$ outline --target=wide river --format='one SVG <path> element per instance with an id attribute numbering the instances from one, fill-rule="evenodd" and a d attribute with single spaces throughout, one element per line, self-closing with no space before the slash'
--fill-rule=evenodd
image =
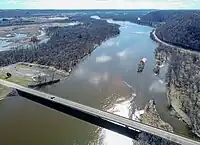
<path id="1" fill-rule="evenodd" d="M 72 72 L 68 79 L 64 80 L 57 84 L 43 88 L 40 90 L 49 93 L 74 101 L 97 108 L 102 110 L 111 112 L 126 117 L 130 117 L 130 112 L 135 109 L 135 114 L 138 118 L 144 107 L 150 99 L 155 99 L 157 109 L 162 119 L 172 125 L 175 132 L 185 134 L 188 130 L 181 121 L 170 116 L 167 107 L 166 91 L 164 81 L 164 73 L 167 67 L 163 66 L 161 70 L 163 73 L 158 77 L 154 75 L 153 70 L 155 66 L 155 54 L 154 54 L 157 44 L 150 39 L 149 35 L 152 30 L 152 27 L 143 26 L 127 22 L 116 22 L 109 20 L 111 22 L 117 23 L 121 25 L 120 30 L 121 32 L 119 36 L 110 39 L 106 41 L 101 45 L 89 56 L 82 61 Z M 74 118 L 30 101 L 26 99 L 17 96 L 15 97 L 9 97 L 0 102 L 0 144 L 5 145 L 100 145 L 131 145 L 133 144 L 131 139 L 107 130 L 98 127 Z M 137 68 L 139 62 L 145 56 L 147 60 L 144 71 L 138 75 Z M 137 119 L 134 115 L 132 119 Z"/>

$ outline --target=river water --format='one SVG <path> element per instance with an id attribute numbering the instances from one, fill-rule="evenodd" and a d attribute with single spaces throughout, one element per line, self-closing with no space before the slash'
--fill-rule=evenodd
<path id="1" fill-rule="evenodd" d="M 159 77 L 154 75 L 153 70 L 156 61 L 154 52 L 157 46 L 155 42 L 150 39 L 149 34 L 152 30 L 152 27 L 143 26 L 127 22 L 118 22 L 110 20 L 107 21 L 117 23 L 121 25 L 120 30 L 121 32 L 119 36 L 110 39 L 106 41 L 101 45 L 89 56 L 82 61 L 72 72 L 68 79 L 64 80 L 57 84 L 40 89 L 43 91 L 52 94 L 93 107 L 129 118 L 137 120 L 143 112 L 143 109 L 150 99 L 155 99 L 157 109 L 162 119 L 172 125 L 175 132 L 179 133 L 186 134 L 187 129 L 181 121 L 170 116 L 167 110 L 167 101 L 165 92 L 164 75 L 166 68 L 165 64 L 161 69 L 161 74 Z M 129 145 L 133 144 L 131 139 L 99 127 L 92 125 L 56 111 L 45 107 L 22 98 L 18 96 L 14 97 L 8 97 L 3 101 L 0 102 L 0 141 L 2 145 L 34 145 L 38 144 L 59 145 L 109 145 Z M 139 62 L 145 56 L 147 60 L 144 71 L 138 75 L 137 68 Z M 135 112 L 133 116 L 130 116 L 131 112 Z"/>

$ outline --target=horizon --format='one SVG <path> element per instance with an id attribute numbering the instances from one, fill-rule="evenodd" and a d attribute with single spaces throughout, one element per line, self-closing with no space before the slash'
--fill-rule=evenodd
<path id="1" fill-rule="evenodd" d="M 29 11 L 27 10 L 36 11 L 40 10 L 43 11 L 161 11 L 159 10 L 164 11 L 200 11 L 200 7 L 199 9 L 113 9 L 115 8 L 111 9 L 96 9 L 98 8 L 94 9 L 96 8 L 92 9 L 44 9 L 46 8 L 42 9 L 38 9 L 40 8 L 36 9 L 31 8 L 17 9 L 1 9 L 0 7 L 0 12 L 3 11 Z"/>
<path id="2" fill-rule="evenodd" d="M 191 9 L 200 9 L 200 1 L 196 0 L 83 0 L 53 0 L 50 1 L 46 0 L 1 0 L 0 5 L 0 9 L 6 9 L 4 10 L 11 9 L 50 9 L 61 10 L 59 9 L 67 10 L 65 9 L 74 10 L 81 10 L 98 9 L 102 10 L 107 9 L 124 9 L 122 10 L 128 9 L 132 9 L 136 10 L 143 9 L 155 9 L 168 10 L 186 9 L 184 10 Z"/>

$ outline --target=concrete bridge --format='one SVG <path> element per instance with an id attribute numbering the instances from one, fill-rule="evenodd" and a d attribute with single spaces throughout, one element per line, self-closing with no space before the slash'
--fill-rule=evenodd
<path id="1" fill-rule="evenodd" d="M 11 88 L 16 89 L 20 96 L 54 109 L 80 119 L 107 129 L 114 131 L 129 137 L 135 139 L 137 138 L 140 132 L 145 132 L 152 135 L 165 139 L 178 144 L 189 145 L 200 145 L 200 142 L 195 141 L 175 134 L 147 125 L 126 118 L 113 114 L 93 108 L 68 100 L 52 95 L 48 94 L 28 88 L 0 79 L 0 84 Z"/>

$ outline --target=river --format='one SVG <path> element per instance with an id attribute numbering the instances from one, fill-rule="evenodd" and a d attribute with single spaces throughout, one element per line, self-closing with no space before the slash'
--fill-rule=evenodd
<path id="1" fill-rule="evenodd" d="M 162 119 L 172 125 L 175 132 L 186 135 L 187 129 L 181 121 L 170 116 L 167 107 L 167 101 L 165 92 L 164 75 L 166 68 L 165 64 L 161 69 L 161 74 L 159 77 L 154 75 L 153 70 L 155 66 L 155 54 L 154 54 L 157 44 L 149 38 L 149 34 L 152 30 L 152 27 L 143 26 L 127 22 L 118 22 L 109 20 L 107 21 L 117 23 L 121 25 L 120 30 L 121 32 L 119 36 L 110 39 L 106 41 L 94 50 L 91 55 L 85 58 L 72 72 L 68 79 L 64 80 L 57 84 L 43 88 L 41 88 L 41 91 L 52 94 L 93 107 L 137 120 L 137 119 L 143 111 L 143 109 L 150 99 L 155 99 L 157 109 Z M 56 145 L 113 145 L 129 145 L 133 144 L 131 139 L 110 131 L 98 127 L 71 117 L 67 115 L 45 107 L 22 98 L 18 96 L 13 97 L 7 97 L 4 101 L 0 101 L 0 143 L 3 145 L 32 145 L 41 144 Z M 143 73 L 137 73 L 137 68 L 140 58 L 147 57 L 147 61 Z M 130 113 L 135 110 L 135 115 L 131 117 Z"/>

